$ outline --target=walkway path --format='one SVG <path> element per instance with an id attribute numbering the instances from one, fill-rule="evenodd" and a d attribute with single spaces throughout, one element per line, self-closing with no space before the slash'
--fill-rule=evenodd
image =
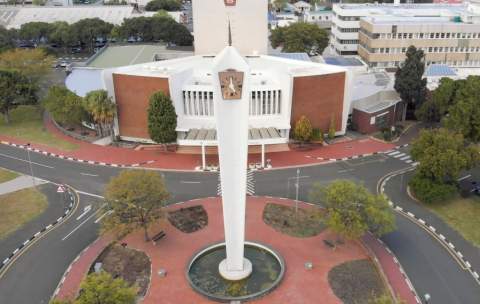
<path id="1" fill-rule="evenodd" d="M 268 202 L 290 205 L 295 203 L 290 200 L 267 197 L 249 197 L 247 204 L 246 227 L 246 240 L 261 242 L 272 247 L 280 253 L 286 261 L 287 269 L 284 279 L 278 288 L 268 295 L 253 302 L 258 304 L 275 303 L 340 303 L 341 301 L 335 296 L 328 283 L 328 272 L 334 266 L 350 260 L 363 259 L 369 257 L 357 242 L 348 242 L 334 251 L 324 246 L 322 240 L 334 237 L 327 230 L 314 237 L 308 238 L 294 238 L 277 232 L 262 221 L 263 206 Z M 190 201 L 180 205 L 171 206 L 172 209 L 202 204 L 209 215 L 208 226 L 201 230 L 190 234 L 182 233 L 168 223 L 155 227 L 153 231 L 164 230 L 167 236 L 156 246 L 144 241 L 142 232 L 132 234 L 123 240 L 130 247 L 146 252 L 152 262 L 152 282 L 143 303 L 178 303 L 181 296 L 182 303 L 211 303 L 193 291 L 188 284 L 184 273 L 186 265 L 194 253 L 209 244 L 223 240 L 223 227 L 221 203 L 218 197 Z M 106 246 L 106 242 L 101 239 L 84 252 L 71 267 L 65 280 L 58 293 L 58 297 L 64 299 L 77 294 L 79 282 L 86 274 L 94 258 L 101 251 L 99 247 Z M 390 261 L 383 256 L 389 255 L 385 249 L 375 247 L 373 251 L 381 256 L 380 263 L 389 269 L 386 273 L 394 291 L 406 300 L 408 304 L 417 304 L 411 293 L 398 267 L 391 267 Z M 156 273 L 161 267 L 167 270 L 167 277 L 160 277 Z M 303 268 L 306 261 L 313 262 L 313 269 L 308 271 Z M 311 208 L 311 207 L 300 202 L 302 208 Z"/>
<path id="2" fill-rule="evenodd" d="M 74 158 L 78 160 L 91 161 L 96 163 L 121 165 L 128 166 L 139 166 L 151 168 L 178 170 L 193 170 L 197 167 L 201 166 L 201 155 L 185 154 L 147 150 L 137 151 L 132 149 L 109 146 L 105 147 L 77 140 L 61 133 L 51 122 L 46 122 L 46 128 L 57 136 L 62 139 L 76 144 L 79 148 L 72 151 L 65 151 L 39 144 L 32 143 L 33 148 L 67 158 Z M 326 146 L 320 146 L 308 151 L 291 151 L 266 153 L 266 159 L 270 159 L 273 168 L 289 167 L 293 166 L 317 164 L 329 161 L 332 159 L 339 159 L 390 150 L 396 146 L 369 138 L 364 138 L 345 142 L 338 143 Z M 0 140 L 4 143 L 12 143 L 23 146 L 26 142 L 12 137 L 0 135 Z M 257 154 L 253 154 L 249 156 L 249 163 L 260 162 L 261 155 Z M 215 155 L 211 156 L 207 156 L 207 164 L 218 162 Z"/>
<path id="3" fill-rule="evenodd" d="M 45 183 L 45 181 L 37 178 L 33 179 L 32 178 L 31 176 L 22 175 L 12 180 L 2 183 L 0 183 L 0 195 L 32 187 L 36 185 L 40 185 Z"/>

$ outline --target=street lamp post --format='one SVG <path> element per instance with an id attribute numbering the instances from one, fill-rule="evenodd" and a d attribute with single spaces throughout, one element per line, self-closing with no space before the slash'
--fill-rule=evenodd
<path id="1" fill-rule="evenodd" d="M 300 171 L 300 169 L 297 169 L 296 173 L 297 173 L 295 186 L 296 188 L 295 205 L 295 214 L 297 214 L 298 208 L 298 204 L 299 188 Z"/>
<path id="2" fill-rule="evenodd" d="M 26 144 L 27 150 L 27 154 L 29 166 L 30 171 L 32 179 L 33 185 L 35 187 L 36 187 L 35 178 L 34 176 L 32 164 L 30 154 L 30 147 L 31 147 L 30 143 L 28 143 Z"/>

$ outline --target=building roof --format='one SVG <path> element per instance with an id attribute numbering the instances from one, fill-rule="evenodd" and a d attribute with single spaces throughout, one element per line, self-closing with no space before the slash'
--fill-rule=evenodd
<path id="1" fill-rule="evenodd" d="M 124 5 L 118 6 L 103 6 L 90 5 L 88 6 L 77 6 L 55 7 L 33 7 L 9 6 L 0 8 L 0 24 L 7 28 L 20 28 L 22 24 L 30 22 L 45 22 L 52 23 L 58 21 L 64 21 L 70 23 L 74 23 L 82 19 L 89 18 L 98 18 L 102 20 L 116 25 L 120 25 L 124 19 L 128 18 L 144 16 L 152 16 L 155 12 L 146 12 L 140 13 L 131 6 Z"/>
<path id="2" fill-rule="evenodd" d="M 357 58 L 353 57 L 333 56 L 323 56 L 323 59 L 325 63 L 333 65 L 348 67 L 349 66 L 363 66 L 364 64 Z"/>
<path id="3" fill-rule="evenodd" d="M 280 53 L 270 54 L 273 56 L 289 59 L 304 61 L 310 62 L 312 61 L 308 55 L 309 54 L 301 52 L 297 52 L 295 53 Z"/>
<path id="4" fill-rule="evenodd" d="M 380 111 L 384 110 L 401 101 L 401 99 L 397 92 L 393 90 L 387 90 L 385 91 L 380 91 L 370 96 L 360 99 L 356 100 L 352 104 L 353 108 L 367 113 L 376 113 Z"/>
<path id="5" fill-rule="evenodd" d="M 391 78 L 387 74 L 383 72 L 384 73 L 365 73 L 359 74 L 354 76 L 353 82 L 352 99 L 352 103 L 356 101 L 373 95 L 379 92 L 393 89 L 393 82 Z"/>
<path id="6" fill-rule="evenodd" d="M 427 68 L 424 75 L 427 77 L 439 77 L 456 76 L 457 74 L 452 68 L 447 65 L 441 64 L 430 64 Z"/>
<path id="7" fill-rule="evenodd" d="M 89 59 L 86 65 L 92 68 L 110 68 L 145 63 L 155 61 L 164 60 L 182 57 L 190 56 L 194 53 L 191 51 L 168 50 L 164 44 L 130 44 L 128 45 L 113 45 L 106 47 Z"/>

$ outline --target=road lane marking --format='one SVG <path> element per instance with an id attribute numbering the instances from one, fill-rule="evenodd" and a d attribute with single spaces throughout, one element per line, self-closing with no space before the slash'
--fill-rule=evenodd
<path id="1" fill-rule="evenodd" d="M 96 197 L 97 198 L 104 199 L 104 197 L 100 195 L 95 194 L 87 192 L 76 190 L 77 193 L 82 194 L 88 196 Z"/>
<path id="2" fill-rule="evenodd" d="M 94 223 L 99 223 L 103 218 L 104 217 L 111 214 L 112 212 L 113 214 L 113 210 L 110 210 L 106 212 L 98 218 L 96 219 Z"/>
<path id="3" fill-rule="evenodd" d="M 180 181 L 180 183 L 185 184 L 199 184 L 202 182 L 196 181 Z"/>
<path id="4" fill-rule="evenodd" d="M 469 174 L 465 176 L 458 179 L 458 181 L 463 181 L 461 180 L 467 179 L 472 176 L 470 175 L 472 174 Z"/>
<path id="5" fill-rule="evenodd" d="M 76 219 L 77 221 L 84 217 L 91 209 L 92 208 L 91 205 L 87 205 L 84 209 L 84 210 Z"/>
<path id="6" fill-rule="evenodd" d="M 399 159 L 403 161 L 404 161 L 410 158 L 410 156 L 406 155 L 408 156 L 405 156 L 401 158 Z"/>
<path id="7" fill-rule="evenodd" d="M 86 173 L 81 172 L 80 174 L 85 176 L 98 177 L 99 175 L 98 174 L 94 174 Z"/>
<path id="8" fill-rule="evenodd" d="M 405 153 L 403 153 L 393 156 L 394 158 L 398 158 L 402 157 L 406 155 Z"/>
<path id="9" fill-rule="evenodd" d="M 393 152 L 386 154 L 390 156 L 391 156 L 401 153 L 399 151 L 395 151 Z"/>
<path id="10" fill-rule="evenodd" d="M 99 213 L 102 209 L 102 207 L 101 207 L 98 209 L 92 214 L 88 217 L 63 238 L 62 237 L 62 241 L 64 241 L 76 231 L 88 221 L 94 216 Z"/>
<path id="11" fill-rule="evenodd" d="M 339 170 L 338 173 L 344 173 L 353 171 L 356 169 L 351 168 L 353 169 L 349 169 Z"/>
<path id="12" fill-rule="evenodd" d="M 54 169 L 54 167 L 46 165 L 31 161 L 30 163 L 28 160 L 27 160 L 11 156 L 6 154 L 0 153 L 0 157 L 1 156 L 17 160 L 22 161 L 24 162 L 33 164 L 44 167 L 51 169 Z"/>

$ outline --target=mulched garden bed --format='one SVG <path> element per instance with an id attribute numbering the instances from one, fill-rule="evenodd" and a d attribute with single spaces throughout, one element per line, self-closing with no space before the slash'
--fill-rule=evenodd
<path id="1" fill-rule="evenodd" d="M 268 203 L 265 207 L 263 213 L 263 219 L 265 223 L 280 232 L 295 237 L 310 237 L 320 234 L 326 227 L 324 220 L 324 211 L 317 208 L 298 208 L 297 214 L 295 214 L 295 207 L 271 203 Z"/>
<path id="2" fill-rule="evenodd" d="M 328 281 L 335 295 L 346 304 L 366 304 L 374 298 L 385 294 L 386 290 L 383 282 L 374 264 L 368 259 L 350 261 L 336 266 L 329 271 L 328 276 Z"/>
<path id="3" fill-rule="evenodd" d="M 175 227 L 181 231 L 185 233 L 191 233 L 202 229 L 208 225 L 208 216 L 206 210 L 201 205 L 185 208 L 181 208 L 174 211 L 168 212 L 168 219 L 171 224 Z"/>
<path id="4" fill-rule="evenodd" d="M 102 262 L 102 269 L 110 274 L 115 278 L 120 277 L 127 282 L 132 285 L 136 284 L 138 287 L 138 296 L 145 296 L 150 280 L 151 263 L 148 257 L 145 253 L 116 244 L 112 244 L 104 250 L 93 264 L 90 270 L 92 273 L 94 270 L 94 265 L 98 262 Z"/>

